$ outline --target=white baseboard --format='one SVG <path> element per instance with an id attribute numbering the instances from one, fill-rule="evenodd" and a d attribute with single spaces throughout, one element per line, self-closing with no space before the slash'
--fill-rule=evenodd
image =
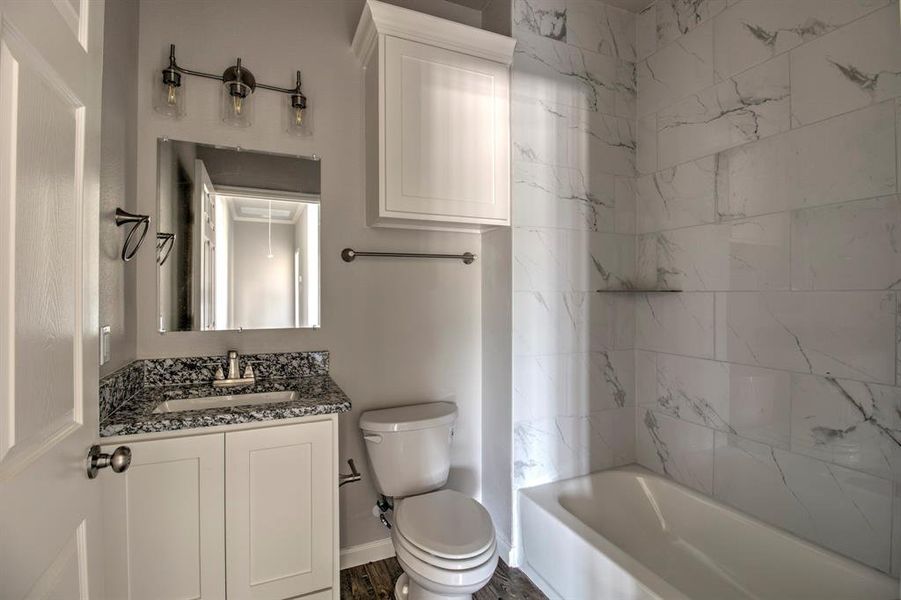
<path id="1" fill-rule="evenodd" d="M 518 555 L 517 548 L 513 547 L 505 540 L 500 537 L 496 537 L 498 554 L 501 560 L 510 567 L 517 568 L 518 566 Z"/>
<path id="2" fill-rule="evenodd" d="M 531 567 L 525 560 L 524 563 L 518 567 L 532 582 L 550 600 L 563 600 L 562 598 L 553 587 L 536 572 Z"/>
<path id="3" fill-rule="evenodd" d="M 347 547 L 340 550 L 340 569 L 346 569 L 364 564 L 381 560 L 395 556 L 394 547 L 391 538 L 384 538 L 384 539 L 354 546 Z"/>

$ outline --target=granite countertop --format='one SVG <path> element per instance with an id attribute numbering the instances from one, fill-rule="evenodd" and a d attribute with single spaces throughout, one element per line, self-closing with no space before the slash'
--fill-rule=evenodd
<path id="1" fill-rule="evenodd" d="M 350 400 L 329 375 L 312 375 L 304 377 L 257 380 L 253 385 L 229 388 L 217 388 L 208 383 L 146 387 L 119 406 L 100 424 L 100 438 L 108 437 L 163 432 L 255 422 L 262 422 L 300 417 L 347 412 L 351 409 Z M 152 413 L 159 403 L 169 400 L 214 396 L 250 394 L 275 391 L 296 391 L 299 398 L 293 401 L 230 407 L 222 407 L 166 413 Z"/>

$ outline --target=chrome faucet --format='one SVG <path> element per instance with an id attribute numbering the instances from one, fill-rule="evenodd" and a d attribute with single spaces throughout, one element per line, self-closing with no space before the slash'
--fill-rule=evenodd
<path id="1" fill-rule="evenodd" d="M 237 351 L 231 350 L 227 352 L 228 368 L 228 374 L 226 378 L 220 365 L 217 369 L 213 383 L 213 387 L 234 387 L 247 385 L 251 385 L 255 383 L 255 375 L 250 364 L 246 365 L 243 375 L 239 375 L 239 356 Z"/>

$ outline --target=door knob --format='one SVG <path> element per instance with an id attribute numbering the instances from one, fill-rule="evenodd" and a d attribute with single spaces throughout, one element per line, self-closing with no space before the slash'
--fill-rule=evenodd
<path id="1" fill-rule="evenodd" d="M 99 445 L 93 445 L 90 450 L 87 459 L 87 474 L 90 479 L 96 478 L 99 470 L 108 467 L 110 467 L 114 473 L 120 473 L 127 470 L 131 461 L 131 450 L 126 446 L 120 446 L 111 454 L 102 453 Z"/>

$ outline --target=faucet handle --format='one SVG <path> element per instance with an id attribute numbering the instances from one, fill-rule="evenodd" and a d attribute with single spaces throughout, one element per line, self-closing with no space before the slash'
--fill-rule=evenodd
<path id="1" fill-rule="evenodd" d="M 243 377 L 244 379 L 253 378 L 255 378 L 255 375 L 252 366 L 248 363 L 244 370 Z"/>
<path id="2" fill-rule="evenodd" d="M 214 377 L 215 380 L 222 380 L 225 378 L 223 370 L 221 366 L 222 365 L 218 366 L 215 372 Z"/>

